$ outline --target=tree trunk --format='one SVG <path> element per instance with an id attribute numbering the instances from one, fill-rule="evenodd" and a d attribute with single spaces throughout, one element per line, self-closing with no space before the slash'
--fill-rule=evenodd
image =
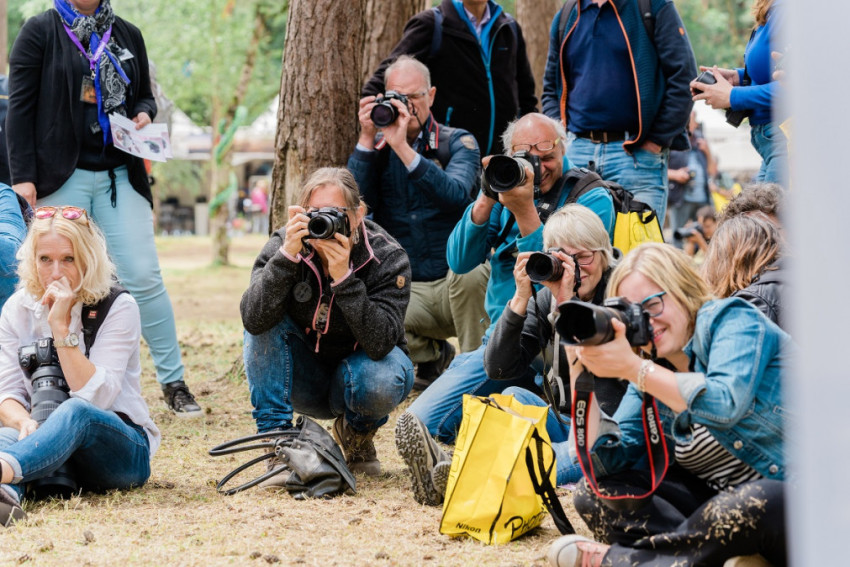
<path id="1" fill-rule="evenodd" d="M 541 99 L 544 73 L 546 64 L 549 42 L 549 32 L 552 21 L 556 13 L 563 4 L 563 0 L 516 0 L 516 18 L 522 29 L 522 33 L 526 44 L 527 53 L 535 81 L 535 93 L 539 102 Z"/>
<path id="2" fill-rule="evenodd" d="M 361 72 L 361 84 L 367 80 L 400 39 L 405 24 L 415 14 L 426 9 L 429 4 L 428 0 L 395 0 L 388 2 L 384 0 L 365 0 L 364 17 L 364 27 L 363 56 Z"/>
<path id="3" fill-rule="evenodd" d="M 344 166 L 357 138 L 357 107 L 361 85 L 360 73 L 363 47 L 363 7 L 366 1 L 308 0 L 291 0 L 289 11 L 278 116 L 275 163 L 273 168 L 270 230 L 278 229 L 288 220 L 287 208 L 294 200 L 304 177 L 320 166 Z"/>

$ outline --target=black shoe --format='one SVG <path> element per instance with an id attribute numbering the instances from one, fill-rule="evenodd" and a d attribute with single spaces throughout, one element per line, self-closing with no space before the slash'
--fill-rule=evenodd
<path id="1" fill-rule="evenodd" d="M 10 527 L 13 523 L 25 519 L 26 515 L 17 499 L 3 488 L 0 488 L 0 524 L 4 527 Z"/>
<path id="2" fill-rule="evenodd" d="M 418 364 L 413 389 L 420 391 L 426 388 L 445 372 L 448 367 L 455 356 L 456 352 L 455 348 L 448 341 L 440 341 L 440 355 L 436 360 Z"/>
<path id="3" fill-rule="evenodd" d="M 202 416 L 203 412 L 201 408 L 197 403 L 183 380 L 167 384 L 163 386 L 163 396 L 167 406 L 179 417 L 184 417 L 189 418 Z"/>

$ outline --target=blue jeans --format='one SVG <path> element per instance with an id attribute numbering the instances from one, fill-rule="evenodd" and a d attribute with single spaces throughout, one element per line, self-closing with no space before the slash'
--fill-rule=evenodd
<path id="1" fill-rule="evenodd" d="M 784 189 L 788 189 L 788 152 L 787 139 L 779 126 L 772 123 L 751 126 L 751 143 L 760 155 L 763 161 L 755 178 L 756 182 L 770 182 L 780 184 Z"/>
<path id="2" fill-rule="evenodd" d="M 406 398 L 412 387 L 414 379 L 413 364 L 404 352 L 397 346 L 382 360 L 372 360 L 360 348 L 338 363 L 323 361 L 314 351 L 305 334 L 288 316 L 272 329 L 259 335 L 244 332 L 244 361 L 258 433 L 291 426 L 294 411 L 319 419 L 330 419 L 343 415 L 355 431 L 365 432 L 377 429 L 388 420 L 389 413 Z"/>
<path id="3" fill-rule="evenodd" d="M 171 302 L 162 280 L 154 238 L 154 225 L 150 203 L 133 189 L 128 180 L 126 167 L 115 168 L 117 192 L 116 207 L 112 208 L 110 196 L 110 179 L 107 171 L 96 172 L 77 169 L 63 186 L 54 193 L 37 201 L 37 205 L 71 205 L 86 208 L 105 236 L 110 257 L 115 264 L 121 284 L 131 293 L 139 306 L 143 336 L 149 347 L 156 369 L 157 381 L 163 385 L 184 379 L 184 368 L 177 339 L 174 315 Z"/>
<path id="4" fill-rule="evenodd" d="M 0 309 L 4 305 L 5 301 L 13 294 L 18 281 L 16 253 L 26 235 L 26 225 L 20 211 L 19 203 L 13 190 L 7 185 L 0 183 Z"/>
<path id="5" fill-rule="evenodd" d="M 18 442 L 18 430 L 11 428 L 0 428 L 0 458 L 12 467 L 14 474 L 13 485 L 7 485 L 21 495 L 25 483 L 49 476 L 66 462 L 72 463 L 77 483 L 85 490 L 124 489 L 144 485 L 150 474 L 150 455 L 147 435 L 141 426 L 126 423 L 114 412 L 101 409 L 84 400 L 71 398 L 60 405 L 33 433 Z"/>
<path id="6" fill-rule="evenodd" d="M 587 167 L 592 160 L 595 164 L 597 173 L 604 179 L 616 182 L 632 193 L 636 199 L 650 205 L 656 212 L 663 228 L 667 205 L 668 182 L 667 169 L 669 150 L 664 149 L 659 155 L 643 149 L 635 149 L 631 155 L 623 149 L 622 142 L 594 143 L 587 139 L 576 137 L 570 133 L 567 156 L 574 167 Z"/>
<path id="7" fill-rule="evenodd" d="M 445 443 L 454 443 L 462 418 L 463 394 L 485 396 L 494 393 L 501 393 L 506 387 L 515 386 L 533 389 L 535 373 L 530 369 L 527 376 L 520 379 L 495 381 L 487 377 L 483 363 L 483 359 L 487 341 L 486 336 L 483 345 L 476 350 L 459 354 L 455 357 L 448 369 L 438 379 L 425 389 L 411 405 L 408 410 L 421 420 L 433 436 Z"/>
<path id="8" fill-rule="evenodd" d="M 570 427 L 559 422 L 552 409 L 550 408 L 547 417 L 546 427 L 556 459 L 556 481 L 558 485 L 578 482 L 583 476 L 579 463 L 573 463 L 569 453 L 569 437 Z M 502 393 L 508 395 L 513 395 L 516 400 L 523 404 L 544 407 L 548 405 L 544 400 L 535 394 L 525 389 L 517 387 L 510 387 Z M 569 422 L 571 417 L 562 415 L 563 420 Z"/>

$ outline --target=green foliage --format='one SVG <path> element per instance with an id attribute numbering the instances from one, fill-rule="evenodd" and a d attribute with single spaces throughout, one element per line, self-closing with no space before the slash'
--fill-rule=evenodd
<path id="1" fill-rule="evenodd" d="M 743 53 L 753 24 L 750 12 L 750 2 L 737 0 L 676 0 L 676 6 L 683 20 L 695 53 L 698 64 L 708 66 L 716 65 L 729 68 L 739 67 L 743 65 Z M 731 7 L 735 12 L 730 12 Z"/>

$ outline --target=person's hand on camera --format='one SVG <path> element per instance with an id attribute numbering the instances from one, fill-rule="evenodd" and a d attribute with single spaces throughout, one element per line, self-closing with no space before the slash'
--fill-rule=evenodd
<path id="1" fill-rule="evenodd" d="M 733 86 L 739 86 L 739 77 L 737 69 L 720 68 L 716 66 L 709 67 L 705 66 L 699 66 L 700 71 L 711 71 L 715 76 L 715 78 L 722 77 Z"/>
<path id="2" fill-rule="evenodd" d="M 669 180 L 682 185 L 688 183 L 690 180 L 690 170 L 686 167 L 676 169 L 668 169 L 668 178 Z"/>
<path id="3" fill-rule="evenodd" d="M 541 283 L 552 293 L 553 300 L 552 305 L 553 310 L 559 304 L 572 298 L 576 295 L 574 291 L 575 285 L 575 264 L 573 258 L 564 252 L 558 251 L 551 252 L 561 263 L 563 274 L 560 280 L 556 281 L 546 281 Z"/>
<path id="4" fill-rule="evenodd" d="M 707 252 L 708 248 L 708 244 L 704 236 L 701 231 L 695 228 L 689 236 L 687 236 L 685 240 L 693 246 Z M 695 248 L 693 252 L 696 252 Z"/>
<path id="5" fill-rule="evenodd" d="M 371 118 L 371 112 L 375 105 L 376 97 L 371 95 L 360 99 L 358 114 L 358 118 L 360 125 L 360 135 L 358 141 L 360 145 L 370 150 L 374 149 L 375 137 L 378 130 Z"/>
<path id="6" fill-rule="evenodd" d="M 487 195 L 482 188 L 479 193 L 473 205 L 471 216 L 472 221 L 477 225 L 481 225 L 488 221 L 494 205 L 498 201 Z M 482 165 L 482 171 L 486 169 L 493 155 L 489 156 L 485 156 L 481 161 Z"/>
<path id="7" fill-rule="evenodd" d="M 302 239 L 310 235 L 307 226 L 309 220 L 303 207 L 295 205 L 288 208 L 289 219 L 285 227 L 285 239 L 283 245 L 284 252 L 291 257 L 295 257 L 302 250 L 303 246 Z"/>
<path id="8" fill-rule="evenodd" d="M 311 239 L 310 242 L 318 255 L 326 261 L 327 265 L 328 274 L 334 282 L 343 278 L 348 272 L 350 268 L 349 257 L 350 259 L 351 243 L 350 238 L 338 232 L 328 239 Z"/>
<path id="9" fill-rule="evenodd" d="M 41 299 L 41 304 L 49 308 L 48 317 L 48 323 L 53 333 L 54 337 L 64 338 L 69 333 L 70 317 L 70 313 L 73 306 L 76 301 L 76 293 L 71 287 L 68 278 L 64 276 L 63 277 L 48 284 Z"/>
<path id="10" fill-rule="evenodd" d="M 703 100 L 711 107 L 715 109 L 725 109 L 730 107 L 730 98 L 733 85 L 716 66 L 710 69 L 714 74 L 717 82 L 713 84 L 700 83 L 695 80 L 690 83 L 690 87 L 693 93 L 693 101 Z"/>
<path id="11" fill-rule="evenodd" d="M 617 378 L 628 379 L 637 376 L 642 360 L 633 350 L 626 337 L 626 329 L 625 324 L 614 318 L 611 322 L 615 332 L 614 340 L 600 345 L 576 347 L 575 352 L 579 362 L 591 373 L 600 378 Z"/>
<path id="12" fill-rule="evenodd" d="M 408 128 L 410 121 L 414 119 L 406 105 L 397 99 L 393 99 L 389 102 L 398 110 L 398 118 L 392 123 L 382 128 L 381 130 L 387 143 L 406 166 L 410 165 L 416 157 L 416 153 L 409 144 L 407 139 L 408 133 Z"/>
<path id="13" fill-rule="evenodd" d="M 510 307 L 516 314 L 524 316 L 526 313 L 528 303 L 533 294 L 533 290 L 532 283 L 526 271 L 526 265 L 532 252 L 523 252 L 518 254 L 515 264 L 513 272 L 515 283 L 515 293 L 510 303 Z"/>

